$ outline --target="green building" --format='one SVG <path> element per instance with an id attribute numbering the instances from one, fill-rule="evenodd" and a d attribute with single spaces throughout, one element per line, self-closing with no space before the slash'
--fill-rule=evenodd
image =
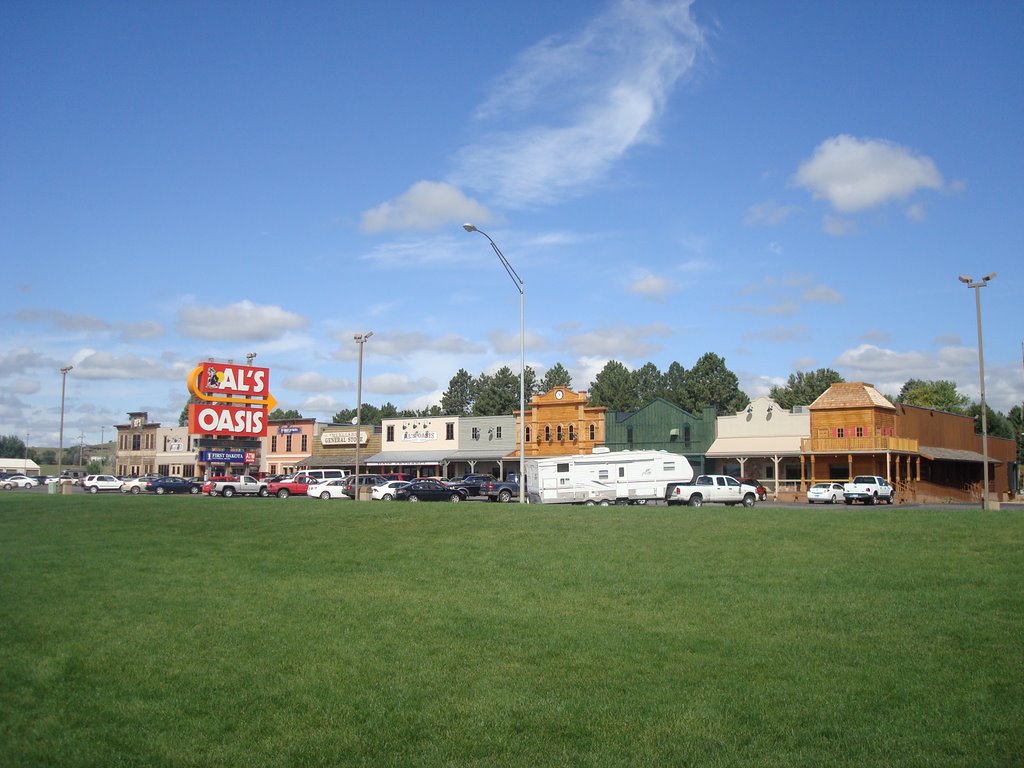
<path id="1" fill-rule="evenodd" d="M 703 474 L 705 466 L 705 455 L 715 438 L 716 410 L 712 407 L 703 408 L 702 415 L 698 417 L 659 397 L 633 412 L 606 412 L 605 446 L 611 450 L 664 450 L 685 456 L 691 465 L 695 474 Z"/>

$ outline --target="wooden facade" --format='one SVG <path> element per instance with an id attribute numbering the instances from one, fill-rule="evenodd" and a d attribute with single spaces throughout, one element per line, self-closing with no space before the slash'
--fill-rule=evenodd
<path id="1" fill-rule="evenodd" d="M 891 403 L 870 384 L 859 382 L 846 382 L 833 385 L 811 405 L 810 437 L 802 441 L 802 486 L 824 480 L 846 480 L 862 474 L 883 476 L 896 487 L 898 499 L 980 501 L 983 484 L 981 435 L 975 435 L 973 418 L 923 408 Z M 1013 441 L 989 437 L 989 492 L 998 500 L 1011 489 L 1016 445 Z"/>
<path id="2" fill-rule="evenodd" d="M 685 456 L 697 474 L 705 472 L 705 455 L 715 439 L 716 411 L 713 407 L 704 408 L 700 416 L 696 416 L 659 396 L 632 413 L 612 412 L 605 414 L 605 446 L 613 451 L 628 450 L 663 450 Z"/>
<path id="3" fill-rule="evenodd" d="M 564 387 L 557 387 L 545 393 L 534 396 L 528 404 L 526 417 L 526 458 L 583 454 L 591 454 L 595 446 L 605 445 L 605 419 L 606 407 L 589 407 L 587 392 L 576 392 Z M 519 457 L 518 446 L 508 457 Z M 523 416 L 517 413 L 517 419 Z"/>

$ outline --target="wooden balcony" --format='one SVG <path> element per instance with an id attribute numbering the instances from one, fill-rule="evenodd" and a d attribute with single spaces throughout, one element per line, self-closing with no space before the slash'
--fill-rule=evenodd
<path id="1" fill-rule="evenodd" d="M 802 438 L 801 443 L 801 453 L 837 453 L 860 452 L 886 452 L 917 453 L 919 449 L 919 441 L 915 438 L 907 438 L 883 436 L 859 437 L 827 438 Z"/>

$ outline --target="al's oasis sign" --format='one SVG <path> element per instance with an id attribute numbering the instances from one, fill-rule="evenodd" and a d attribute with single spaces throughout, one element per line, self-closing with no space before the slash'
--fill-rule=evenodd
<path id="1" fill-rule="evenodd" d="M 198 401 L 189 405 L 189 428 L 192 433 L 219 436 L 262 437 L 266 435 L 268 413 L 276 403 L 269 390 L 269 369 L 229 363 L 217 363 L 211 361 L 201 363 L 189 373 L 188 388 L 193 398 Z"/>

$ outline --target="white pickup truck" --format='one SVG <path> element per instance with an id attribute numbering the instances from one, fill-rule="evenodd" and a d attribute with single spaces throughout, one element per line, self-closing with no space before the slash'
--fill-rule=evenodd
<path id="1" fill-rule="evenodd" d="M 698 507 L 705 503 L 722 503 L 730 506 L 741 504 L 749 508 L 755 504 L 757 497 L 757 488 L 751 485 L 743 484 L 731 476 L 719 475 L 699 475 L 690 483 L 671 486 L 668 490 L 666 500 L 669 505 L 686 504 L 693 507 Z"/>
<path id="2" fill-rule="evenodd" d="M 229 498 L 235 495 L 256 495 L 264 497 L 269 496 L 268 483 L 247 475 L 245 476 L 216 478 L 204 485 L 203 490 L 211 496 L 219 495 Z"/>
<path id="3" fill-rule="evenodd" d="M 895 491 L 885 478 L 878 476 L 856 476 L 851 483 L 844 484 L 843 496 L 845 504 L 850 505 L 857 501 L 870 505 L 884 501 L 890 504 L 894 504 Z"/>

